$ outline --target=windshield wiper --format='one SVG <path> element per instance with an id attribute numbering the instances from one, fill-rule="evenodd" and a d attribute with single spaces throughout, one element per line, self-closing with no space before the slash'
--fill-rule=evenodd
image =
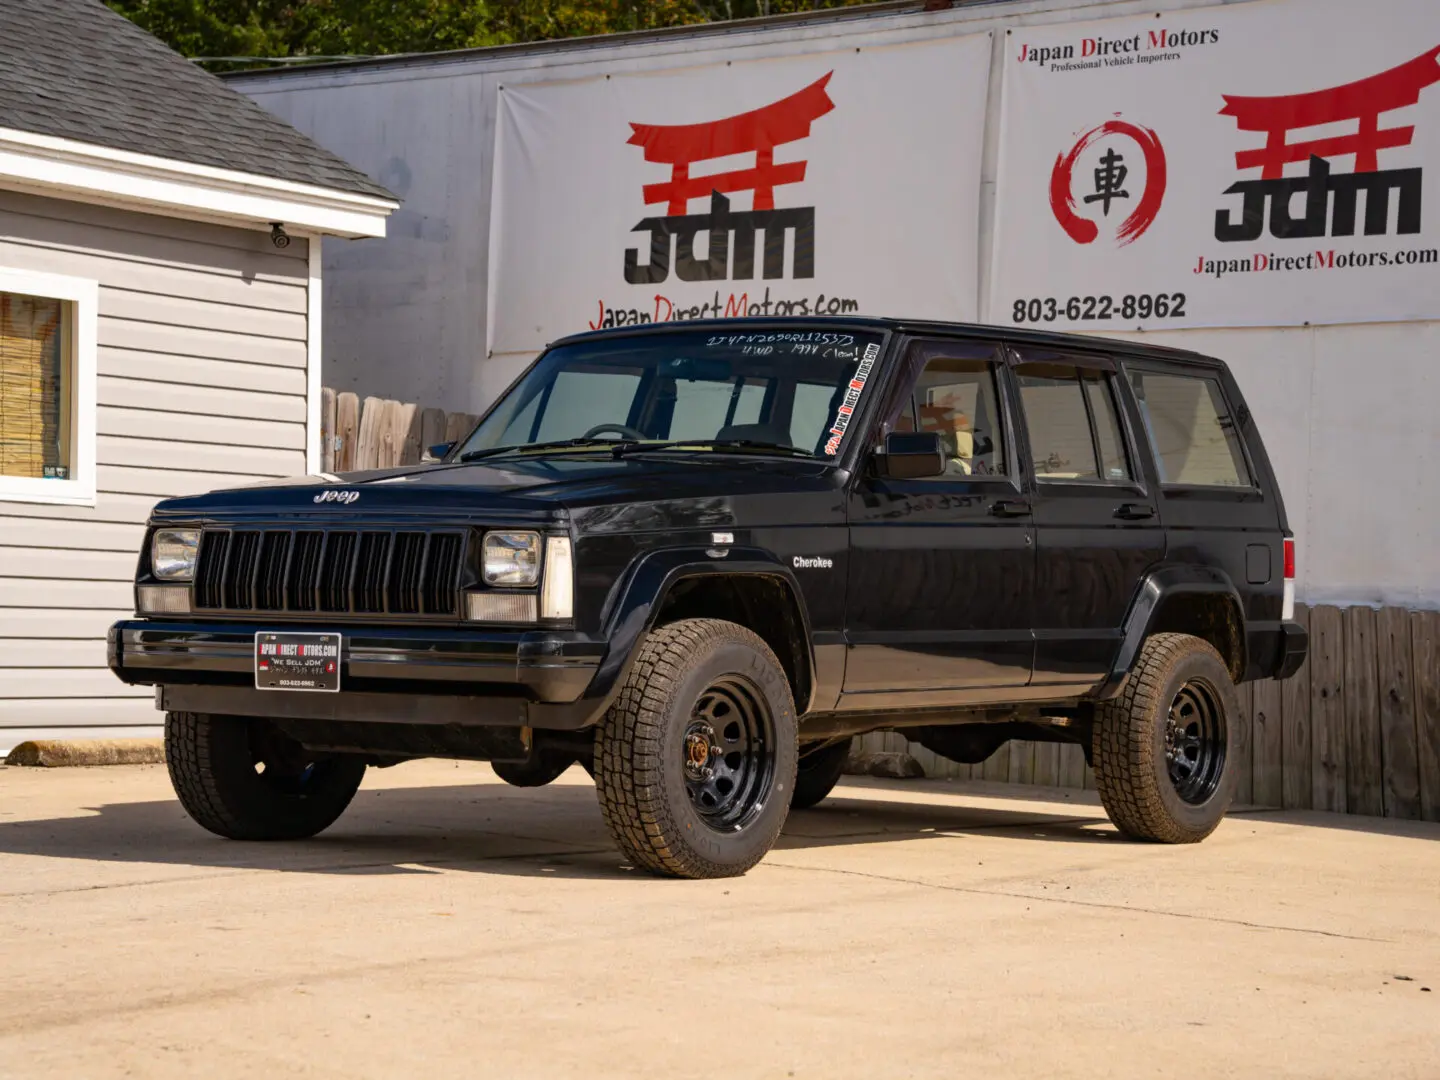
<path id="1" fill-rule="evenodd" d="M 497 447 L 468 451 L 458 457 L 459 462 L 470 462 L 481 459 L 513 453 L 585 447 L 612 448 L 628 444 L 629 440 L 578 437 L 569 439 Z"/>
<path id="2" fill-rule="evenodd" d="M 814 458 L 810 452 L 785 444 L 749 439 L 685 439 L 662 442 L 627 442 L 615 445 L 614 453 L 617 458 L 629 453 L 669 450 L 681 448 L 701 448 L 779 453 L 806 458 Z"/>

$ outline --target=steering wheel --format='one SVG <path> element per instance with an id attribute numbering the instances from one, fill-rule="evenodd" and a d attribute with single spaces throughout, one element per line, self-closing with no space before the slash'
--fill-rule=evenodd
<path id="1" fill-rule="evenodd" d="M 602 432 L 609 431 L 617 432 L 628 439 L 645 440 L 649 437 L 645 433 L 621 423 L 604 423 L 593 426 L 582 434 L 582 438 L 593 438 Z"/>

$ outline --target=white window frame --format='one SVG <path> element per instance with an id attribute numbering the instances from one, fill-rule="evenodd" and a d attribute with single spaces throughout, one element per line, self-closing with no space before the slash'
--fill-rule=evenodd
<path id="1" fill-rule="evenodd" d="M 66 505 L 95 506 L 96 500 L 97 437 L 97 374 L 98 280 L 0 266 L 0 292 L 9 292 L 68 302 L 72 320 L 70 328 L 74 362 L 71 476 L 63 480 L 0 475 L 0 501 Z"/>

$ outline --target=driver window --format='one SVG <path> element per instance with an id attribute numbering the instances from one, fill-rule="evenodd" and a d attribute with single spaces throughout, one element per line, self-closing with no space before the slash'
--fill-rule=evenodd
<path id="1" fill-rule="evenodd" d="M 542 441 L 573 436 L 599 422 L 617 423 L 623 425 L 627 422 L 640 380 L 639 374 L 611 370 L 595 372 L 567 370 L 559 373 L 541 405 L 543 412 L 538 430 L 526 438 L 511 439 L 508 429 L 504 441 Z"/>
<path id="2" fill-rule="evenodd" d="M 993 364 L 985 361 L 935 356 L 927 361 L 893 428 L 897 431 L 931 431 L 939 433 L 946 462 L 945 475 L 936 479 L 960 479 L 1006 476 L 1006 470 Z"/>

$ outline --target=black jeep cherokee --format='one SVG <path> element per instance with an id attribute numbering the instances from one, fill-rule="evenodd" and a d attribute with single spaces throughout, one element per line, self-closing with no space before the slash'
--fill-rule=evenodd
<path id="1" fill-rule="evenodd" d="M 1294 556 L 1283 505 L 1255 423 L 1223 362 L 1130 343 L 976 327 L 881 320 L 765 320 L 646 327 L 570 337 L 547 350 L 485 415 L 471 435 L 420 466 L 276 483 L 161 502 L 150 521 L 135 583 L 138 616 L 112 628 L 109 665 L 125 682 L 157 685 L 172 780 L 185 809 L 206 829 L 236 839 L 305 838 L 331 825 L 354 795 L 366 767 L 426 756 L 486 759 L 513 785 L 543 785 L 577 762 L 593 774 L 604 818 L 626 858 L 657 873 L 696 877 L 740 874 L 765 856 L 791 808 L 815 805 L 837 783 L 852 735 L 893 728 L 953 761 L 980 762 L 1011 738 L 1079 743 L 1113 822 L 1131 837 L 1197 842 L 1217 826 L 1234 790 L 1228 751 L 1240 681 L 1291 675 L 1305 658 L 1306 634 L 1290 620 Z"/>

